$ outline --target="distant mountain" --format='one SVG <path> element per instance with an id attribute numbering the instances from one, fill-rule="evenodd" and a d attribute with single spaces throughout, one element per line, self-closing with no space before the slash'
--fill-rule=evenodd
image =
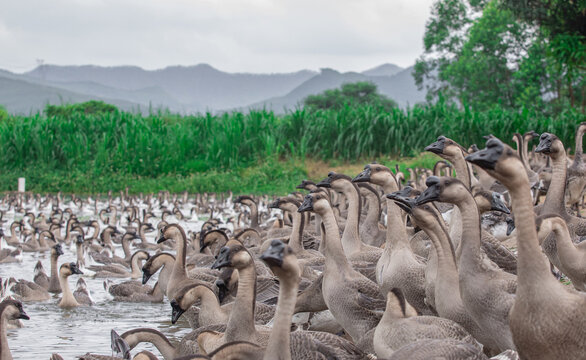
<path id="1" fill-rule="evenodd" d="M 386 63 L 373 68 L 362 72 L 363 75 L 372 76 L 392 76 L 404 70 L 405 69 L 394 64 Z"/>
<path id="2" fill-rule="evenodd" d="M 103 97 L 86 95 L 50 86 L 40 84 L 23 80 L 9 73 L 0 72 L 0 104 L 6 107 L 9 112 L 14 113 L 28 114 L 43 109 L 48 104 L 76 103 L 88 101 L 93 99 L 105 101 L 127 111 L 137 111 L 140 106 L 138 104 L 110 97 Z"/>
<path id="3" fill-rule="evenodd" d="M 331 69 L 322 69 L 320 73 L 302 84 L 284 96 L 271 98 L 267 100 L 249 105 L 249 108 L 265 108 L 270 109 L 278 113 L 282 113 L 287 109 L 292 109 L 301 104 L 306 97 L 313 94 L 317 94 L 329 89 L 339 88 L 342 84 L 360 81 L 370 81 L 377 85 L 379 93 L 383 94 L 396 101 L 400 107 L 405 107 L 416 103 L 425 101 L 425 91 L 419 91 L 411 74 L 414 68 L 410 67 L 401 71 L 393 76 L 368 76 L 361 73 L 349 72 L 345 73 L 341 73 Z"/>
<path id="4" fill-rule="evenodd" d="M 88 65 L 82 66 L 66 66 L 44 65 L 24 74 L 16 74 L 0 69 L 0 104 L 5 106 L 10 112 L 21 113 L 35 112 L 43 109 L 47 103 L 55 104 L 83 102 L 92 99 L 102 100 L 113 104 L 125 110 L 138 110 L 145 112 L 150 108 L 163 108 L 180 113 L 213 112 L 264 107 L 280 112 L 293 108 L 309 95 L 320 93 L 327 89 L 340 87 L 344 82 L 371 81 L 377 84 L 380 92 L 390 97 L 403 106 L 424 100 L 424 93 L 417 90 L 411 75 L 412 68 L 404 69 L 392 64 L 384 64 L 360 73 L 354 72 L 341 73 L 332 69 L 322 69 L 319 73 L 307 70 L 292 73 L 272 74 L 229 73 L 218 70 L 207 64 L 190 66 L 172 66 L 157 70 L 147 70 L 134 66 L 105 67 Z"/>
<path id="5" fill-rule="evenodd" d="M 144 90 L 157 88 L 162 92 L 170 95 L 178 105 L 169 103 L 168 107 L 176 112 L 180 106 L 190 112 L 222 109 L 246 105 L 258 101 L 277 95 L 283 95 L 313 76 L 315 72 L 304 70 L 293 73 L 279 74 L 262 74 L 228 73 L 216 69 L 205 63 L 193 66 L 173 66 L 158 70 L 148 71 L 138 67 L 126 66 L 113 67 L 85 66 L 65 66 L 43 65 L 24 75 L 50 82 L 69 83 L 96 83 L 110 87 L 130 91 L 140 91 L 145 92 L 150 96 L 156 96 Z M 78 87 L 77 90 L 86 93 L 92 93 L 92 89 L 83 89 Z M 163 98 L 156 97 L 156 102 L 162 102 Z M 143 95 L 141 99 L 144 103 L 146 99 Z"/>

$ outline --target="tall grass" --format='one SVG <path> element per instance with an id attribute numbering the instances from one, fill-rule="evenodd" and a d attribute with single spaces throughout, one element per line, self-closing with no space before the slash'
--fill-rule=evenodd
<path id="1" fill-rule="evenodd" d="M 484 143 L 483 135 L 492 134 L 510 143 L 512 133 L 531 130 L 553 132 L 568 146 L 573 146 L 575 129 L 578 123 L 585 120 L 583 114 L 571 110 L 554 117 L 548 117 L 531 110 L 509 111 L 496 107 L 488 111 L 476 112 L 439 103 L 434 105 L 417 106 L 407 110 L 395 109 L 389 112 L 369 105 L 322 111 L 295 110 L 281 117 L 267 111 L 256 111 L 215 115 L 182 116 L 160 113 L 147 116 L 120 112 L 47 116 L 39 114 L 25 117 L 13 116 L 0 122 L 0 172 L 34 168 L 61 171 L 74 170 L 96 176 L 111 174 L 128 174 L 147 177 L 175 174 L 184 176 L 194 173 L 242 169 L 269 159 L 300 158 L 311 157 L 324 160 L 337 159 L 346 161 L 384 156 L 411 156 L 419 153 L 439 135 L 445 135 L 465 146 L 475 143 L 482 147 Z"/>

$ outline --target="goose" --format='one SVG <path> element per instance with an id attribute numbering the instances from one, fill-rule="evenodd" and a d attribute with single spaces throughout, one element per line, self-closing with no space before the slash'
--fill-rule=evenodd
<path id="1" fill-rule="evenodd" d="M 465 307 L 472 317 L 485 332 L 494 338 L 500 352 L 510 349 L 515 349 L 511 333 L 508 327 L 509 317 L 509 311 L 515 300 L 515 292 L 517 284 L 515 275 L 507 273 L 495 266 L 488 266 L 481 256 L 480 249 L 480 243 L 481 237 L 479 212 L 473 196 L 463 183 L 459 179 L 430 177 L 427 181 L 428 188 L 417 198 L 416 204 L 420 205 L 432 201 L 450 202 L 458 207 L 462 216 L 462 232 L 467 235 L 462 238 L 461 249 L 461 255 L 458 260 L 458 266 L 461 298 Z"/>
<path id="2" fill-rule="evenodd" d="M 511 350 L 507 350 L 489 359 L 476 345 L 466 342 L 450 339 L 425 339 L 407 345 L 394 352 L 387 360 L 417 360 L 440 359 L 456 359 L 479 360 L 519 360 L 518 352 Z"/>
<path id="3" fill-rule="evenodd" d="M 9 321 L 20 319 L 29 320 L 30 318 L 24 310 L 21 302 L 10 298 L 7 298 L 0 303 L 0 360 L 11 360 L 13 359 L 8 343 L 6 331 Z"/>
<path id="4" fill-rule="evenodd" d="M 129 281 L 119 284 L 113 284 L 107 279 L 104 283 L 104 289 L 112 296 L 114 301 L 123 302 L 144 302 L 159 303 L 163 302 L 164 297 L 163 286 L 161 284 L 160 280 L 155 283 L 154 288 L 147 285 L 143 285 L 136 281 Z"/>
<path id="5" fill-rule="evenodd" d="M 34 281 L 41 286 L 46 289 L 51 293 L 61 293 L 61 288 L 59 283 L 59 279 L 57 267 L 59 256 L 64 254 L 61 244 L 55 244 L 51 249 L 51 256 L 50 260 L 51 262 L 51 274 L 50 278 L 42 279 L 41 277 L 37 282 L 37 276 L 35 275 Z"/>
<path id="6" fill-rule="evenodd" d="M 555 235 L 556 246 L 559 260 L 562 267 L 560 269 L 571 281 L 573 285 L 577 290 L 586 291 L 586 242 L 582 242 L 578 244 L 574 244 L 570 235 L 566 222 L 560 216 L 548 214 L 538 217 L 536 220 L 539 242 L 543 242 L 551 232 Z"/>
<path id="7" fill-rule="evenodd" d="M 66 308 L 77 307 L 81 305 L 76 298 L 69 287 L 67 278 L 71 275 L 78 274 L 83 274 L 79 269 L 76 264 L 72 262 L 73 263 L 66 263 L 61 265 L 59 272 L 59 280 L 63 295 L 61 299 L 57 305 L 62 308 Z"/>
<path id="8" fill-rule="evenodd" d="M 387 199 L 387 235 L 384 250 L 376 266 L 376 279 L 381 289 L 381 293 L 386 294 L 393 288 L 397 288 L 401 290 L 410 304 L 420 313 L 431 316 L 433 312 L 424 301 L 425 295 L 425 260 L 414 254 L 409 242 L 401 210 L 392 200 Z M 373 163 L 366 165 L 363 171 L 354 178 L 352 182 L 369 182 L 381 186 L 386 194 L 399 191 L 397 183 L 390 169 L 380 164 Z"/>
<path id="9" fill-rule="evenodd" d="M 87 285 L 84 279 L 83 278 L 79 278 L 76 285 L 76 289 L 73 293 L 74 298 L 76 299 L 79 304 L 85 306 L 89 306 L 93 305 L 94 301 L 93 301 L 88 289 Z"/>
<path id="10" fill-rule="evenodd" d="M 141 269 L 143 261 L 148 260 L 150 256 L 146 251 L 142 250 L 138 250 L 131 256 L 130 261 L 131 266 L 130 271 L 125 267 L 118 264 L 102 265 L 93 265 L 88 267 L 88 269 L 95 272 L 94 278 L 109 278 L 113 277 L 120 278 L 125 278 L 129 277 L 133 279 L 137 279 L 142 277 Z"/>
<path id="11" fill-rule="evenodd" d="M 560 283 L 552 276 L 546 259 L 542 254 L 538 240 L 529 183 L 526 173 L 520 170 L 523 165 L 512 149 L 496 138 L 492 138 L 487 141 L 485 149 L 468 156 L 466 160 L 482 167 L 509 189 L 512 201 L 512 210 L 515 216 L 518 245 L 518 283 L 515 300 L 509 314 L 509 325 L 518 353 L 522 359 L 570 359 L 583 357 L 586 352 L 586 294 L 572 291 Z M 548 138 L 554 142 L 550 136 L 542 134 L 541 140 L 547 142 Z"/>
<path id="12" fill-rule="evenodd" d="M 364 198 L 368 207 L 368 211 L 364 220 L 360 226 L 360 237 L 366 244 L 379 247 L 386 241 L 386 229 L 379 222 L 381 215 L 381 201 L 378 192 L 373 187 L 366 183 L 357 183 L 360 193 Z"/>
<path id="13" fill-rule="evenodd" d="M 166 295 L 166 293 L 170 277 L 171 277 L 175 261 L 175 257 L 171 254 L 165 253 L 159 253 L 149 258 L 143 266 L 142 271 L 143 272 L 142 283 L 143 285 L 147 283 L 151 276 L 161 269 L 161 271 L 158 277 L 158 283 L 160 284 L 162 292 Z"/>
<path id="14" fill-rule="evenodd" d="M 221 306 L 217 293 L 209 286 L 205 283 L 197 281 L 186 285 L 176 292 L 175 298 L 171 300 L 172 314 L 172 324 L 176 323 L 180 316 L 199 300 L 201 301 L 198 313 L 197 327 L 228 322 L 229 316 L 235 303 L 229 303 Z M 257 302 L 255 302 L 255 323 L 263 325 L 272 319 L 275 312 L 275 307 Z"/>
<path id="15" fill-rule="evenodd" d="M 374 263 L 379 260 L 382 253 L 382 249 L 364 244 L 360 237 L 359 223 L 361 212 L 361 202 L 360 193 L 356 184 L 352 183 L 352 178 L 346 175 L 330 172 L 327 177 L 316 185 L 319 187 L 331 188 L 337 192 L 341 192 L 348 200 L 348 214 L 343 234 L 341 239 L 344 252 L 348 259 L 353 260 L 362 260 Z"/>
<path id="16" fill-rule="evenodd" d="M 344 253 L 342 246 L 337 224 L 330 203 L 325 195 L 320 192 L 308 194 L 299 208 L 298 212 L 311 211 L 318 213 L 322 220 L 323 248 L 326 259 L 325 264 L 322 288 L 324 301 L 335 318 L 356 343 L 361 342 L 368 344 L 368 340 L 362 339 L 369 330 L 374 328 L 380 319 L 381 311 L 384 306 L 384 301 L 377 285 L 351 267 Z"/>
<path id="17" fill-rule="evenodd" d="M 177 224 L 169 224 L 162 229 L 161 234 L 157 242 L 159 244 L 167 240 L 174 240 L 176 249 L 176 256 L 171 275 L 168 281 L 166 292 L 167 298 L 172 298 L 175 296 L 175 292 L 183 285 L 180 284 L 188 279 L 187 272 L 185 267 L 187 247 L 187 241 L 185 233 L 182 227 Z"/>
<path id="18" fill-rule="evenodd" d="M 250 209 L 250 227 L 258 231 L 262 231 L 259 224 L 259 217 L 258 206 L 252 197 L 244 195 L 240 195 L 242 196 L 238 196 L 234 202 L 236 204 L 240 204 L 248 206 Z"/>
<path id="19" fill-rule="evenodd" d="M 475 345 L 477 342 L 462 326 L 451 320 L 439 317 L 431 316 L 418 316 L 414 308 L 408 304 L 399 289 L 392 289 L 387 296 L 385 311 L 381 320 L 374 331 L 374 346 L 377 356 L 386 358 L 391 356 L 397 350 L 404 346 L 416 341 L 427 339 L 454 339 Z M 482 348 L 480 345 L 478 351 L 481 352 Z"/>
<path id="20" fill-rule="evenodd" d="M 586 165 L 583 158 L 583 135 L 586 130 L 586 122 L 582 122 L 577 128 L 575 146 L 574 159 L 568 168 L 567 177 L 567 196 L 570 207 L 577 211 L 578 217 L 581 217 L 579 206 L 583 196 L 586 185 Z"/>
<path id="21" fill-rule="evenodd" d="M 11 277 L 8 282 L 8 286 L 12 292 L 19 300 L 27 302 L 32 301 L 44 301 L 50 299 L 50 294 L 46 289 L 39 285 L 33 282 L 22 279 L 17 280 Z"/>
<path id="22" fill-rule="evenodd" d="M 567 158 L 563 144 L 559 138 L 553 134 L 549 133 L 543 133 L 540 137 L 540 142 L 538 146 L 535 150 L 536 153 L 542 153 L 550 157 L 552 161 L 552 180 L 542 207 L 536 212 L 539 214 L 555 214 L 562 217 L 567 223 L 570 230 L 574 232 L 579 236 L 586 236 L 586 219 L 582 219 L 567 213 L 564 198 L 566 190 L 567 174 Z M 555 248 L 555 241 L 547 239 L 542 245 L 551 262 L 558 267 L 559 264 Z"/>
<path id="23" fill-rule="evenodd" d="M 3 236 L 7 244 L 13 246 L 19 245 L 20 241 L 20 237 L 16 234 L 16 229 L 19 229 L 22 233 L 23 227 L 23 225 L 21 221 L 14 221 L 10 226 L 10 236 L 6 236 L 2 231 L 2 236 Z"/>
<path id="24" fill-rule="evenodd" d="M 470 165 L 463 159 L 467 155 L 467 151 L 460 145 L 454 141 L 442 135 L 437 138 L 437 141 L 425 147 L 425 151 L 431 152 L 449 161 L 454 165 L 454 169 L 456 173 L 456 177 L 461 180 L 464 185 L 469 189 L 478 186 L 478 181 L 472 173 Z"/>
<path id="25" fill-rule="evenodd" d="M 9 263 L 18 262 L 22 261 L 22 249 L 21 245 L 18 245 L 16 250 L 4 249 L 0 249 L 0 263 Z M 0 241 L 4 235 L 3 229 L 0 228 Z M 1 240 L 0 242 L 0 248 L 1 246 Z"/>
<path id="26" fill-rule="evenodd" d="M 407 186 L 404 190 L 387 195 L 388 198 L 393 200 L 404 210 L 412 216 L 417 223 L 429 236 L 434 248 L 431 254 L 426 271 L 426 281 L 434 282 L 426 285 L 426 299 L 433 299 L 434 307 L 440 317 L 452 320 L 459 324 L 487 348 L 490 353 L 498 353 L 498 347 L 493 338 L 482 330 L 471 316 L 464 305 L 460 293 L 460 286 L 454 248 L 444 221 L 440 213 L 434 205 L 430 203 L 416 205 L 416 199 L 408 198 L 410 190 Z"/>

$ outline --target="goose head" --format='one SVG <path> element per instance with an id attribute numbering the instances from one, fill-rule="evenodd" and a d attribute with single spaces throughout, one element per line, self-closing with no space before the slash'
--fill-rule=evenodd
<path id="1" fill-rule="evenodd" d="M 273 208 L 291 212 L 291 213 L 297 211 L 301 203 L 298 199 L 292 196 L 282 198 L 278 198 L 270 204 L 269 203 L 269 208 Z"/>
<path id="2" fill-rule="evenodd" d="M 536 227 L 538 239 L 540 244 L 545 240 L 552 231 L 557 227 L 562 227 L 567 229 L 567 225 L 564 219 L 559 216 L 551 214 L 546 214 L 540 216 L 536 218 Z"/>
<path id="3" fill-rule="evenodd" d="M 245 205 L 250 207 L 256 205 L 255 201 L 252 198 L 252 197 L 245 195 L 239 195 L 234 202 L 236 204 L 240 204 Z"/>
<path id="4" fill-rule="evenodd" d="M 537 153 L 542 153 L 551 156 L 552 158 L 556 158 L 562 155 L 565 155 L 565 149 L 563 144 L 559 138 L 555 135 L 550 133 L 543 133 L 540 137 L 540 141 L 535 151 Z"/>
<path id="5" fill-rule="evenodd" d="M 383 186 L 390 182 L 397 184 L 395 177 L 389 168 L 383 165 L 376 163 L 370 163 L 372 164 L 367 164 L 362 172 L 352 179 L 352 182 L 369 182 L 378 185 Z"/>
<path id="6" fill-rule="evenodd" d="M 166 258 L 170 259 L 175 260 L 174 256 L 168 253 L 158 253 L 158 254 L 151 256 L 143 266 L 142 269 L 143 274 L 142 283 L 143 285 L 147 283 L 151 276 L 154 274 L 165 264 Z"/>
<path id="7" fill-rule="evenodd" d="M 229 241 L 227 234 L 223 230 L 217 229 L 212 230 L 207 230 L 209 231 L 202 230 L 199 238 L 200 252 L 203 252 L 208 246 L 212 250 L 212 254 L 216 253 L 218 249 L 225 245 Z M 216 243 L 220 246 L 214 246 L 214 250 L 212 247 Z"/>
<path id="8" fill-rule="evenodd" d="M 317 213 L 321 213 L 325 212 L 327 208 L 331 208 L 329 200 L 326 194 L 316 191 L 305 196 L 304 200 L 300 207 L 299 207 L 297 211 L 300 212 L 312 211 Z"/>
<path id="9" fill-rule="evenodd" d="M 238 269 L 242 269 L 253 263 L 253 259 L 250 253 L 246 249 L 240 241 L 236 240 L 229 240 L 226 245 L 222 247 L 220 251 L 211 267 L 213 269 L 220 269 L 224 267 L 232 267 Z"/>
<path id="10" fill-rule="evenodd" d="M 83 274 L 83 272 L 77 267 L 76 263 L 70 262 L 72 263 L 65 263 L 61 265 L 59 272 L 61 276 L 67 277 L 74 274 Z"/>
<path id="11" fill-rule="evenodd" d="M 320 181 L 317 185 L 318 187 L 329 188 L 333 189 L 337 191 L 341 191 L 348 187 L 352 185 L 352 180 L 349 176 L 342 174 L 334 172 L 328 173 L 328 177 Z"/>
<path id="12" fill-rule="evenodd" d="M 310 191 L 315 189 L 316 185 L 313 181 L 307 180 L 303 180 L 300 184 L 295 187 L 298 189 L 304 189 Z"/>
<path id="13" fill-rule="evenodd" d="M 271 271 L 281 279 L 286 278 L 294 279 L 298 281 L 300 278 L 300 271 L 297 259 L 292 249 L 281 241 L 276 239 L 271 241 L 270 247 L 259 257 L 271 268 Z"/>
<path id="14" fill-rule="evenodd" d="M 9 297 L 0 303 L 0 313 L 3 318 L 10 320 L 22 319 L 25 320 L 30 320 L 30 317 L 26 313 L 23 308 L 23 306 L 21 302 L 17 300 L 13 299 Z"/>
<path id="15" fill-rule="evenodd" d="M 431 176 L 426 181 L 427 189 L 416 199 L 416 204 L 419 205 L 433 201 L 448 202 L 453 203 L 463 198 L 466 194 L 470 194 L 470 192 L 462 182 L 457 179 L 449 177 L 439 177 Z"/>
<path id="16" fill-rule="evenodd" d="M 184 312 L 188 310 L 194 303 L 202 297 L 204 292 L 210 292 L 215 293 L 208 285 L 198 281 L 186 285 L 175 293 L 175 298 L 171 300 L 170 304 L 172 309 L 172 323 L 175 324 Z M 217 302 L 220 302 L 219 298 Z"/>
<path id="17" fill-rule="evenodd" d="M 486 147 L 478 152 L 466 156 L 466 161 L 477 165 L 485 170 L 492 176 L 508 188 L 522 186 L 526 183 L 529 183 L 526 171 L 524 170 L 524 166 L 516 152 L 509 146 L 505 144 L 495 136 L 486 141 Z"/>
<path id="18" fill-rule="evenodd" d="M 478 206 L 479 212 L 483 213 L 487 211 L 495 211 L 502 212 L 506 214 L 510 214 L 510 211 L 502 199 L 499 193 L 485 190 L 480 190 L 475 193 L 474 198 Z"/>
<path id="19" fill-rule="evenodd" d="M 51 249 L 51 256 L 55 256 L 57 257 L 64 254 L 61 244 L 55 244 Z"/>
<path id="20" fill-rule="evenodd" d="M 157 240 L 158 245 L 159 244 L 167 240 L 171 240 L 171 239 L 175 240 L 186 239 L 185 231 L 177 224 L 168 224 L 160 229 L 160 236 Z"/>

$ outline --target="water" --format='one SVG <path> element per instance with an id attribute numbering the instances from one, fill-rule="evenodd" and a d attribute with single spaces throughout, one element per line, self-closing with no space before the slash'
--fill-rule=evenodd
<path id="1" fill-rule="evenodd" d="M 173 344 L 178 344 L 182 337 L 191 331 L 186 320 L 182 317 L 175 325 L 171 324 L 171 309 L 168 298 L 159 304 L 114 302 L 103 286 L 104 279 L 94 279 L 89 274 L 69 276 L 70 287 L 74 292 L 77 279 L 82 275 L 87 284 L 94 302 L 94 306 L 69 309 L 62 309 L 57 306 L 60 299 L 60 294 L 45 302 L 33 302 L 23 303 L 24 310 L 30 316 L 30 320 L 22 320 L 23 328 L 8 330 L 8 340 L 14 359 L 49 359 L 52 353 L 58 353 L 65 359 L 73 359 L 88 352 L 111 356 L 110 339 L 110 332 L 113 328 L 120 334 L 128 330 L 140 327 L 154 328 L 166 335 Z M 35 263 L 40 259 L 48 275 L 50 275 L 50 251 L 43 253 L 23 253 L 23 261 L 19 263 L 0 264 L 0 274 L 1 278 L 12 277 L 33 281 Z M 74 245 L 70 248 L 63 244 L 65 254 L 59 258 L 59 264 L 76 261 Z M 161 357 L 160 353 L 152 345 L 142 343 L 130 352 L 134 355 L 143 350 L 148 350 Z M 201 221 L 179 222 L 185 229 L 198 230 L 201 226 Z M 10 234 L 8 228 L 15 214 L 8 212 L 3 219 L 9 220 L 4 225 L 6 235 Z M 154 242 L 155 233 L 146 235 L 149 242 Z M 152 287 L 156 281 L 156 275 L 147 282 Z M 117 247 L 116 254 L 123 256 L 122 248 Z M 129 279 L 113 279 L 115 284 Z M 155 227 L 158 220 L 150 219 Z M 85 220 L 78 214 L 80 221 Z M 95 216 L 85 216 L 85 219 L 90 218 Z M 16 214 L 17 219 L 23 215 Z"/>

